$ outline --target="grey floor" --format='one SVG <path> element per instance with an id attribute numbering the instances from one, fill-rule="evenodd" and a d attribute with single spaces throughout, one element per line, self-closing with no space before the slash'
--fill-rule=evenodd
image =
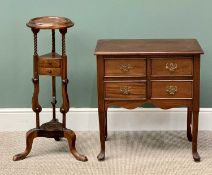
<path id="1" fill-rule="evenodd" d="M 84 175 L 132 175 L 136 174 L 141 175 L 212 175 L 212 131 L 199 131 L 199 144 L 198 148 L 201 158 L 202 158 L 200 163 L 195 163 L 192 158 L 191 151 L 191 143 L 187 141 L 186 135 L 186 131 L 164 131 L 162 132 L 109 132 L 109 138 L 106 144 L 106 160 L 100 163 L 96 158 L 99 151 L 99 136 L 98 132 L 76 132 L 77 136 L 77 140 L 76 145 L 79 152 L 85 154 L 89 160 L 88 162 L 80 162 L 74 159 L 68 150 L 68 146 L 66 140 L 64 139 L 59 142 L 55 142 L 54 139 L 38 138 L 34 140 L 32 151 L 25 160 L 14 162 L 12 160 L 13 155 L 24 150 L 25 146 L 25 132 L 0 132 L 0 175 L 8 175 L 12 174 L 19 175 L 48 175 L 46 174 L 61 175 L 65 174 Z"/>

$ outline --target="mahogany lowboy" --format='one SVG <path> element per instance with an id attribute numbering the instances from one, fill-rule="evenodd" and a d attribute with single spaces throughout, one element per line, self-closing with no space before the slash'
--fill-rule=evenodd
<path id="1" fill-rule="evenodd" d="M 171 39 L 167 40 L 163 39 L 153 40 L 141 40 L 143 39 L 131 40 L 125 40 L 99 40 L 95 52 L 97 59 L 97 73 L 98 95 L 98 102 L 99 122 L 100 134 L 101 150 L 98 156 L 98 160 L 104 160 L 105 156 L 105 141 L 107 137 L 107 109 L 111 106 L 118 106 L 131 109 L 141 106 L 146 103 L 150 103 L 160 108 L 165 109 L 184 106 L 188 108 L 187 117 L 187 137 L 189 141 L 192 141 L 192 150 L 194 161 L 200 161 L 200 157 L 197 151 L 198 118 L 199 114 L 199 102 L 200 80 L 200 55 L 204 53 L 196 39 Z"/>

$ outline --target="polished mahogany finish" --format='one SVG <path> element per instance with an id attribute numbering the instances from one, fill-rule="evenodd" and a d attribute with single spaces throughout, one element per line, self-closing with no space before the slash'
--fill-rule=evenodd
<path id="1" fill-rule="evenodd" d="M 66 128 L 66 114 L 69 110 L 69 100 L 67 90 L 68 79 L 67 76 L 67 59 L 65 47 L 65 35 L 67 31 L 67 28 L 73 26 L 73 23 L 69 19 L 62 17 L 40 17 L 30 20 L 27 26 L 31 28 L 34 35 L 34 46 L 33 69 L 33 74 L 34 76 L 32 80 L 34 85 L 34 93 L 32 99 L 32 108 L 36 115 L 36 128 L 29 130 L 26 135 L 26 148 L 24 152 L 16 155 L 13 158 L 14 161 L 25 159 L 30 152 L 32 147 L 33 139 L 37 137 L 41 137 L 54 138 L 57 142 L 64 136 L 68 141 L 70 151 L 74 156 L 78 160 L 83 161 L 87 161 L 87 157 L 78 153 L 75 147 L 76 136 L 74 131 Z M 52 80 L 52 99 L 53 117 L 51 121 L 43 124 L 40 127 L 40 121 L 39 114 L 42 110 L 41 106 L 38 99 L 39 93 L 39 76 L 42 75 L 51 76 Z M 39 56 L 37 52 L 37 35 L 40 29 L 51 29 L 52 33 L 52 51 L 51 53 Z M 61 77 L 62 91 L 62 105 L 60 110 L 61 114 L 62 112 L 63 120 L 61 124 L 56 117 L 56 102 L 57 104 L 56 95 L 56 76 Z M 60 55 L 56 53 L 55 48 L 55 29 L 59 29 L 62 36 L 62 54 Z"/>
<path id="2" fill-rule="evenodd" d="M 106 59 L 105 62 L 105 76 L 110 77 L 127 77 L 131 76 L 136 77 L 142 77 L 146 76 L 146 62 L 144 58 L 143 60 L 137 59 L 127 60 L 127 64 L 126 65 L 126 60 L 123 58 L 119 58 L 121 59 Z M 119 67 L 119 69 L 116 68 Z"/>
<path id="3" fill-rule="evenodd" d="M 202 54 L 203 52 L 197 40 L 195 39 L 174 39 L 176 40 L 170 39 L 119 39 L 115 39 L 111 40 L 99 40 L 96 48 L 95 53 L 97 55 L 151 55 L 149 56 L 158 55 L 163 55 L 167 54 L 176 55 L 187 55 Z"/>
<path id="4" fill-rule="evenodd" d="M 64 17 L 52 16 L 43 16 L 41 17 L 37 17 L 30 20 L 27 24 L 28 27 L 35 29 L 63 29 L 68 28 L 74 26 L 74 23 L 69 19 Z"/>
<path id="5" fill-rule="evenodd" d="M 98 95 L 98 102 L 99 124 L 100 134 L 101 150 L 98 156 L 98 160 L 104 160 L 105 156 L 105 141 L 107 137 L 107 109 L 111 106 L 119 106 L 131 109 L 141 106 L 146 103 L 151 103 L 157 107 L 164 109 L 183 106 L 188 107 L 187 118 L 187 137 L 189 141 L 192 141 L 192 150 L 194 161 L 200 161 L 200 157 L 197 151 L 198 118 L 199 114 L 199 102 L 200 80 L 200 55 L 204 53 L 196 39 L 120 39 L 118 40 L 99 40 L 95 52 L 97 59 L 97 73 Z"/>

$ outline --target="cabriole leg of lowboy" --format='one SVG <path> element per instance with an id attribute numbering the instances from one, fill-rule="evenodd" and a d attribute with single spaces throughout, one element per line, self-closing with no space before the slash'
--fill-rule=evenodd
<path id="1" fill-rule="evenodd" d="M 193 157 L 195 162 L 199 162 L 200 161 L 200 157 L 197 151 L 197 145 L 198 129 L 198 123 L 199 111 L 193 111 L 193 118 L 192 133 L 192 137 L 193 135 L 192 140 L 192 151 Z"/>
<path id="2" fill-rule="evenodd" d="M 99 122 L 100 138 L 101 148 L 100 152 L 97 157 L 99 161 L 104 160 L 105 158 L 105 110 L 104 112 L 100 111 L 99 112 Z"/>
<path id="3" fill-rule="evenodd" d="M 190 142 L 192 141 L 192 109 L 193 108 L 189 107 L 187 109 L 187 137 Z"/>
<path id="4" fill-rule="evenodd" d="M 199 110 L 200 92 L 200 56 L 198 55 L 194 57 L 194 72 L 193 91 L 193 113 L 192 130 L 192 151 L 193 157 L 195 162 L 199 162 L 200 161 L 200 157 L 197 151 L 197 144 L 198 130 L 198 126 Z"/>
<path id="5" fill-rule="evenodd" d="M 107 125 L 107 110 L 105 110 L 105 141 L 106 141 L 108 136 Z"/>

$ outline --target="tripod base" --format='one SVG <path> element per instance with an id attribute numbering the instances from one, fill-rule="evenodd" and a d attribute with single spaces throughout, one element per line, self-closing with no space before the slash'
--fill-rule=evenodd
<path id="1" fill-rule="evenodd" d="M 74 132 L 72 130 L 68 129 L 62 127 L 62 123 L 60 123 L 57 121 L 52 120 L 52 121 L 43 124 L 40 128 L 40 129 L 35 128 L 30 130 L 26 133 L 26 148 L 24 152 L 19 154 L 16 154 L 13 158 L 14 161 L 16 161 L 25 159 L 30 152 L 32 147 L 32 145 L 34 138 L 38 137 L 42 137 L 53 138 L 58 141 L 59 139 L 63 137 L 67 139 L 68 141 L 70 151 L 75 158 L 80 161 L 86 161 L 88 160 L 87 157 L 78 153 L 75 147 L 76 136 Z"/>

